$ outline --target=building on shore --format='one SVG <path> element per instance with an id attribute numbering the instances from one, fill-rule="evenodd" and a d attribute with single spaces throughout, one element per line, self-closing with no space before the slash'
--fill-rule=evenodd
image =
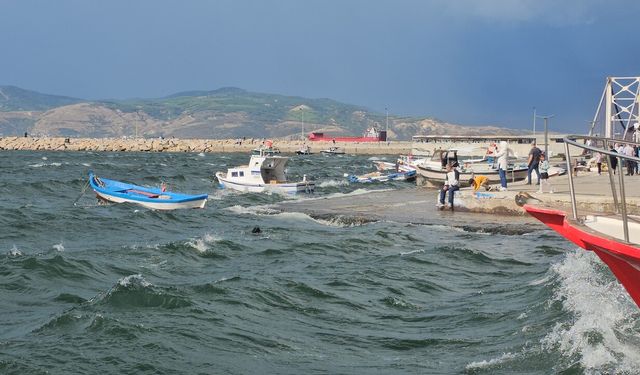
<path id="1" fill-rule="evenodd" d="M 510 148 L 517 157 L 526 157 L 531 149 L 531 143 L 535 141 L 538 147 L 544 151 L 545 147 L 544 134 L 537 135 L 507 136 L 462 136 L 432 135 L 417 135 L 412 137 L 412 154 L 416 156 L 431 157 L 436 150 L 447 150 L 454 149 L 469 157 L 482 157 L 486 155 L 488 150 L 502 141 L 507 141 Z M 556 157 L 565 153 L 563 138 L 565 135 L 552 134 L 548 136 L 548 142 L 547 147 L 550 157 Z"/>

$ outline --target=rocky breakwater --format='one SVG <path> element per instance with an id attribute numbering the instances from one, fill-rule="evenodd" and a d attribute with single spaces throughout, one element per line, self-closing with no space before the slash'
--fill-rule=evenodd
<path id="1" fill-rule="evenodd" d="M 263 146 L 264 141 L 252 139 L 243 141 L 224 139 L 185 139 L 169 138 L 165 139 L 135 138 L 74 138 L 52 137 L 1 137 L 0 142 L 0 150 L 36 150 L 59 151 L 87 151 L 110 152 L 248 152 Z M 307 142 L 313 153 L 317 153 L 332 146 L 342 147 L 348 154 L 388 154 L 393 155 L 410 153 L 411 148 L 411 142 L 389 142 L 355 143 L 338 142 L 334 144 L 330 142 Z M 303 146 L 301 141 L 275 140 L 272 146 L 284 153 L 294 153 Z"/>

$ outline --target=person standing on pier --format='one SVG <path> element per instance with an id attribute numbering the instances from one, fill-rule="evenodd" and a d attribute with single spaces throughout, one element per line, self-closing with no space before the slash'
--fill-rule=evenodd
<path id="1" fill-rule="evenodd" d="M 545 157 L 545 155 L 543 152 L 540 156 L 540 163 L 539 167 L 541 175 L 540 180 L 539 193 L 544 193 L 544 186 L 548 186 L 548 191 L 549 193 L 553 193 L 553 191 L 550 182 L 548 181 L 549 177 L 548 171 L 549 169 L 549 164 Z"/>
<path id="2" fill-rule="evenodd" d="M 538 185 L 540 182 L 540 173 L 539 168 L 540 156 L 542 152 L 536 145 L 535 141 L 531 143 L 531 149 L 528 158 L 528 184 L 530 185 L 532 184 L 531 179 L 532 175 L 532 171 L 535 171 L 538 179 Z"/>
<path id="3" fill-rule="evenodd" d="M 631 160 L 626 160 L 627 174 L 625 175 L 630 175 L 628 176 L 634 175 L 635 169 L 635 162 Z M 629 144 L 626 144 L 623 149 L 623 153 L 624 155 L 633 157 L 635 155 L 634 151 L 634 147 Z"/>
<path id="4" fill-rule="evenodd" d="M 613 156 L 609 156 L 609 166 L 613 172 L 614 176 L 616 173 L 616 171 L 618 163 L 618 158 Z M 617 153 L 617 150 L 612 146 L 610 146 L 610 152 Z"/>
<path id="5" fill-rule="evenodd" d="M 494 153 L 494 157 L 497 158 L 498 168 L 500 179 L 501 184 L 500 191 L 507 191 L 507 181 L 506 174 L 508 166 L 508 161 L 509 149 L 507 141 L 501 141 L 498 150 Z"/>
<path id="6" fill-rule="evenodd" d="M 595 157 L 595 162 L 597 166 L 597 169 L 598 175 L 601 175 L 602 167 L 602 162 L 603 156 L 600 152 L 596 152 Z"/>

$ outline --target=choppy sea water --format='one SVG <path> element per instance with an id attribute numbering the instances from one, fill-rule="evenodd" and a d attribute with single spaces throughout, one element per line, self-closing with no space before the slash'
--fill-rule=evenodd
<path id="1" fill-rule="evenodd" d="M 339 220 L 317 220 L 301 213 L 279 212 L 271 205 L 289 198 L 265 194 L 239 194 L 218 188 L 212 173 L 249 161 L 246 154 L 191 154 L 0 152 L 0 374 L 197 374 L 300 373 L 359 374 L 527 374 L 638 373 L 640 368 L 640 311 L 598 258 L 577 248 L 549 230 L 533 224 L 516 231 L 482 230 L 482 221 L 463 213 L 447 215 L 447 221 L 427 225 L 393 222 L 357 223 Z M 196 193 L 209 192 L 211 199 L 204 210 L 154 211 L 131 205 L 98 206 L 90 191 L 78 200 L 90 169 L 103 177 L 156 186 L 164 179 L 172 190 Z M 411 184 L 348 185 L 343 173 L 372 171 L 371 156 L 293 156 L 288 169 L 292 179 L 306 174 L 318 182 L 315 198 L 364 193 L 376 189 L 412 189 Z M 257 235 L 250 232 L 256 225 L 263 231 Z"/>

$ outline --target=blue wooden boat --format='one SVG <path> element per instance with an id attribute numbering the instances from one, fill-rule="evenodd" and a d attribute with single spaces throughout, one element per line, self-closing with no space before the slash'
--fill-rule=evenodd
<path id="1" fill-rule="evenodd" d="M 160 188 L 145 187 L 95 176 L 93 172 L 89 172 L 89 184 L 99 198 L 110 202 L 121 203 L 127 202 L 137 204 L 148 208 L 160 210 L 171 210 L 183 208 L 204 208 L 208 198 L 208 194 L 192 195 L 164 191 Z"/>

